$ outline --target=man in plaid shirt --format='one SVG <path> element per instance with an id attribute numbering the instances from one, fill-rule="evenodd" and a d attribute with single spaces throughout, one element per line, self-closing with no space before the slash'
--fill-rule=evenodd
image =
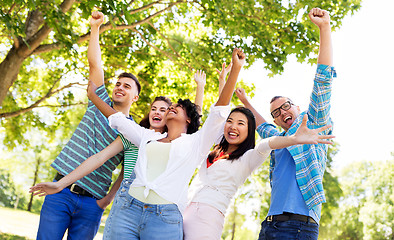
<path id="1" fill-rule="evenodd" d="M 282 149 L 272 151 L 270 166 L 270 181 L 272 189 L 270 207 L 267 218 L 262 223 L 259 239 L 317 239 L 318 235 L 321 206 L 325 199 L 322 182 L 327 158 L 327 145 L 321 144 L 313 145 L 297 145 Z M 293 135 L 301 124 L 304 115 L 308 114 L 308 128 L 317 128 L 331 124 L 330 109 L 331 85 L 335 72 L 332 66 L 332 53 L 330 20 L 329 12 L 316 8 L 310 11 L 309 16 L 312 22 L 320 28 L 320 46 L 318 58 L 318 63 L 309 109 L 303 113 L 289 98 L 280 96 L 272 98 L 270 106 L 271 114 L 274 119 L 274 123 L 282 128 L 284 132 L 279 132 L 274 125 L 267 123 L 260 115 L 256 119 L 262 123 L 257 129 L 262 138 L 281 135 Z M 330 134 L 332 129 L 330 128 L 321 134 Z"/>

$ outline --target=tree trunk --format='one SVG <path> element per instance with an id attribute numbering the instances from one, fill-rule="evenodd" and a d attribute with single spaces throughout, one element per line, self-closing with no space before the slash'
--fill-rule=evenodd
<path id="1" fill-rule="evenodd" d="M 2 106 L 2 102 L 6 97 L 10 87 L 12 86 L 17 78 L 20 68 L 22 64 L 26 57 L 20 56 L 19 56 L 16 48 L 12 46 L 12 48 L 9 52 L 6 57 L 0 64 L 0 106 Z"/>
<path id="2" fill-rule="evenodd" d="M 33 183 L 32 187 L 33 186 L 36 184 L 38 178 L 38 174 L 41 162 L 41 157 L 37 157 L 35 168 Z M 28 204 L 27 211 L 31 212 L 31 210 L 34 194 L 33 196 L 33 192 L 30 197 L 30 200 Z"/>

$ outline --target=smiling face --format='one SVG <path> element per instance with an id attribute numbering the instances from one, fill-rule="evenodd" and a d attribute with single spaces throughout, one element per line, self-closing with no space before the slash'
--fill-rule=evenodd
<path id="1" fill-rule="evenodd" d="M 236 147 L 246 140 L 245 139 L 248 137 L 248 120 L 246 116 L 242 113 L 240 112 L 232 112 L 228 118 L 225 124 L 224 129 L 224 136 L 226 140 L 229 144 L 229 150 L 231 146 Z"/>
<path id="2" fill-rule="evenodd" d="M 290 99 L 284 97 L 280 97 L 273 101 L 270 105 L 270 110 L 271 112 L 275 110 L 276 109 L 280 108 L 280 115 L 274 118 L 274 123 L 279 126 L 283 128 L 286 132 L 289 129 L 297 117 L 299 116 L 300 112 L 299 106 L 296 106 L 292 104 L 288 110 L 284 110 L 280 107 Z"/>
<path id="3" fill-rule="evenodd" d="M 133 79 L 126 77 L 122 77 L 117 80 L 117 81 L 113 91 L 112 97 L 114 104 L 121 105 L 130 105 L 134 102 L 138 100 L 138 89 L 136 83 Z"/>
<path id="4" fill-rule="evenodd" d="M 172 104 L 168 109 L 168 113 L 167 111 L 166 118 L 167 122 L 170 121 L 176 121 L 180 123 L 190 124 L 190 119 L 187 115 L 186 110 L 183 106 L 177 103 L 174 103 L 176 104 Z"/>
<path id="5" fill-rule="evenodd" d="M 161 132 L 164 128 L 166 123 L 166 119 L 165 116 L 167 112 L 167 110 L 169 106 L 165 101 L 162 101 L 158 100 L 160 101 L 156 101 L 151 105 L 151 109 L 148 116 L 150 125 L 150 129 L 158 130 Z"/>

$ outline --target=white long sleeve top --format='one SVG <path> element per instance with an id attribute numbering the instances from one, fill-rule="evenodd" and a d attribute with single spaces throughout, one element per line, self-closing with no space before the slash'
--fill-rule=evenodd
<path id="1" fill-rule="evenodd" d="M 217 161 L 208 168 L 206 161 L 203 162 L 196 177 L 193 180 L 189 190 L 189 202 L 198 202 L 207 204 L 214 207 L 225 215 L 226 210 L 237 190 L 246 180 L 250 174 L 262 164 L 268 156 L 271 150 L 268 143 L 270 139 L 264 139 L 253 149 L 251 149 L 244 153 L 240 158 L 233 160 L 221 159 Z"/>
<path id="2" fill-rule="evenodd" d="M 188 185 L 195 170 L 201 161 L 209 152 L 214 142 L 223 134 L 225 121 L 229 114 L 230 110 L 230 106 L 213 106 L 208 117 L 200 130 L 192 134 L 183 134 L 178 138 L 172 141 L 168 163 L 165 171 L 152 181 L 148 181 L 146 171 L 147 166 L 146 151 L 146 146 L 149 141 L 161 139 L 167 137 L 166 133 L 162 134 L 142 127 L 134 122 L 129 120 L 121 113 L 112 114 L 109 118 L 109 125 L 113 128 L 119 131 L 122 135 L 139 148 L 137 163 L 134 170 L 136 174 L 136 178 L 131 185 L 133 187 L 145 187 L 144 195 L 146 198 L 150 190 L 155 191 L 158 195 L 167 200 L 176 204 L 182 213 L 187 205 L 187 199 Z"/>

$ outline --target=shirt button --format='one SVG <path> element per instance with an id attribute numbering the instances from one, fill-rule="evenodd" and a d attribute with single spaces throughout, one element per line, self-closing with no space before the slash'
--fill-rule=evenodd
<path id="1" fill-rule="evenodd" d="M 127 190 L 123 189 L 122 188 L 121 192 L 125 192 Z"/>

